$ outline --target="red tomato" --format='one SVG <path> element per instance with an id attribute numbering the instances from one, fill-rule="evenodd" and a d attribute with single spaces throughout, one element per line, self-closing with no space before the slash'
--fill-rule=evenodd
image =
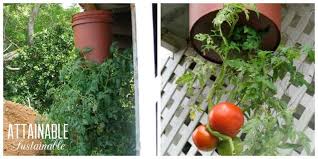
<path id="1" fill-rule="evenodd" d="M 216 147 L 218 140 L 217 138 L 212 135 L 207 131 L 205 126 L 203 125 L 199 125 L 194 131 L 192 135 L 192 138 L 194 143 L 197 147 L 199 149 L 203 151 L 207 151 L 211 150 Z"/>
<path id="2" fill-rule="evenodd" d="M 240 108 L 237 106 L 231 103 L 227 102 L 221 102 L 213 107 L 209 113 L 209 115 L 208 115 L 210 127 L 214 130 L 231 137 L 234 137 L 239 133 L 240 129 L 244 123 L 244 116 Z"/>

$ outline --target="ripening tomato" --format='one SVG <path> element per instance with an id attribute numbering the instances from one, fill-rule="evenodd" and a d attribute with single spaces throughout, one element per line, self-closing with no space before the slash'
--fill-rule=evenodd
<path id="1" fill-rule="evenodd" d="M 216 147 L 217 143 L 218 143 L 218 139 L 212 135 L 207 131 L 205 126 L 203 125 L 199 125 L 194 131 L 192 135 L 192 138 L 194 143 L 197 147 L 199 149 L 203 151 L 209 151 Z"/>
<path id="2" fill-rule="evenodd" d="M 237 106 L 231 103 L 227 102 L 221 102 L 213 107 L 209 113 L 209 115 L 208 115 L 210 127 L 214 130 L 231 137 L 235 137 L 239 132 L 244 122 L 244 116 L 240 108 Z"/>

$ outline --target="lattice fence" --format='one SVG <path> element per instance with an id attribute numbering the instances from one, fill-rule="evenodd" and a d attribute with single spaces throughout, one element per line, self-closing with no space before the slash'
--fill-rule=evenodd
<path id="1" fill-rule="evenodd" d="M 186 96 L 186 87 L 178 87 L 175 83 L 176 79 L 182 75 L 188 69 L 196 70 L 195 63 L 190 63 L 186 57 L 190 55 L 198 56 L 192 48 L 174 53 L 173 57 L 168 58 L 165 65 L 161 71 L 162 80 L 161 85 L 161 126 L 160 130 L 161 136 L 161 155 L 218 155 L 215 151 L 204 152 L 197 149 L 192 140 L 191 135 L 195 128 L 200 124 L 207 124 L 207 103 L 202 103 L 202 109 L 206 111 L 202 113 L 197 112 L 196 116 L 194 120 L 190 120 L 189 114 L 190 110 L 189 105 L 196 102 L 201 103 L 205 98 L 209 89 L 216 78 L 212 75 L 202 90 L 198 89 L 197 84 L 193 86 L 195 91 L 200 91 L 200 95 L 196 96 Z M 305 132 L 311 139 L 311 155 L 314 155 L 315 137 L 314 133 L 315 117 L 314 92 L 310 92 L 305 86 L 297 87 L 289 83 L 289 76 L 287 73 L 284 78 L 276 82 L 278 89 L 277 97 L 287 102 L 289 107 L 297 109 L 294 115 L 294 125 L 297 129 Z M 314 47 L 314 4 L 299 5 L 293 4 L 288 5 L 283 5 L 282 14 L 283 14 L 282 29 L 282 40 L 289 45 L 295 45 L 308 44 Z M 314 87 L 314 63 L 311 63 L 307 60 L 306 55 L 302 55 L 300 59 L 293 62 L 300 73 L 304 74 L 305 79 Z M 301 149 L 280 151 L 282 155 L 306 155 L 305 151 Z M 224 89 L 230 89 L 229 87 Z"/>

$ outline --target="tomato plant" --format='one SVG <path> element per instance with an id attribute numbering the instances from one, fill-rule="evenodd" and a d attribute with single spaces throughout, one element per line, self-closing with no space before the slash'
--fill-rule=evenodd
<path id="1" fill-rule="evenodd" d="M 218 139 L 207 131 L 205 126 L 203 125 L 199 125 L 194 131 L 192 135 L 192 138 L 194 143 L 197 147 L 199 149 L 204 151 L 208 151 L 214 149 L 216 146 L 218 142 Z"/>
<path id="2" fill-rule="evenodd" d="M 231 137 L 235 137 L 238 133 L 244 122 L 244 116 L 240 108 L 237 106 L 231 103 L 227 102 L 222 102 L 218 104 L 212 107 L 212 108 L 208 115 L 210 127 L 214 130 Z"/>
<path id="3" fill-rule="evenodd" d="M 304 148 L 308 154 L 310 150 L 309 138 L 301 131 L 296 131 L 293 124 L 293 111 L 287 107 L 287 103 L 279 99 L 275 96 L 277 92 L 276 81 L 283 78 L 287 73 L 289 76 L 289 82 L 296 86 L 304 86 L 311 90 L 314 89 L 304 79 L 302 74 L 298 72 L 293 63 L 301 54 L 307 54 L 308 59 L 314 62 L 314 50 L 308 46 L 286 46 L 282 43 L 276 51 L 269 51 L 260 49 L 261 33 L 247 26 L 236 25 L 239 19 L 239 14 L 243 12 L 248 20 L 249 11 L 244 4 L 224 4 L 224 8 L 219 11 L 212 22 L 214 26 L 208 34 L 201 33 L 196 35 L 195 39 L 202 43 L 202 49 L 203 53 L 207 54 L 209 50 L 214 50 L 221 58 L 224 63 L 220 65 L 204 61 L 196 57 L 191 57 L 190 60 L 196 62 L 196 72 L 189 70 L 177 80 L 177 84 L 183 85 L 192 86 L 195 81 L 199 81 L 202 90 L 205 81 L 212 75 L 217 77 L 210 89 L 207 98 L 202 102 L 208 102 L 208 109 L 211 110 L 213 105 L 215 105 L 221 101 L 221 97 L 227 96 L 227 101 L 238 104 L 243 111 L 244 117 L 247 120 L 241 130 L 244 135 L 242 143 L 243 149 L 242 153 L 237 153 L 231 137 L 235 136 L 238 131 L 230 131 L 227 135 L 219 132 L 211 128 L 209 132 L 221 139 L 228 141 L 231 148 L 231 153 L 236 152 L 235 155 L 277 155 L 280 148 L 287 149 Z M 226 22 L 230 27 L 230 31 L 224 35 L 221 25 Z M 225 89 L 224 85 L 233 86 L 230 90 Z M 233 129 L 237 129 L 241 122 L 238 122 Z M 219 122 L 223 120 L 228 120 L 225 115 Z M 213 126 L 216 122 L 212 120 L 210 124 Z M 226 126 L 232 126 L 228 121 Z M 191 93 L 193 92 L 191 87 Z"/>
<path id="4" fill-rule="evenodd" d="M 130 48 L 123 51 L 112 45 L 111 51 L 111 57 L 101 64 L 96 64 L 85 60 L 81 57 L 67 63 L 60 72 L 59 80 L 62 84 L 56 88 L 49 90 L 49 95 L 53 97 L 53 103 L 48 114 L 49 122 L 56 123 L 68 123 L 68 140 L 60 140 L 67 146 L 62 150 L 52 152 L 53 154 L 66 155 L 135 155 L 136 151 L 135 125 L 134 92 L 133 67 L 132 52 Z M 48 143 L 56 141 L 47 140 Z M 78 55 L 81 54 L 76 51 Z"/>

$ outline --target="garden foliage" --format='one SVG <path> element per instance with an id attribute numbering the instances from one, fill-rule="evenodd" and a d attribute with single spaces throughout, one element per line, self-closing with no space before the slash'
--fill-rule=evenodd
<path id="1" fill-rule="evenodd" d="M 47 90 L 54 87 L 56 87 L 61 84 L 58 79 L 59 71 L 65 63 L 75 58 L 76 54 L 72 51 L 74 47 L 73 40 L 73 34 L 71 26 L 71 16 L 75 13 L 79 11 L 79 8 L 74 6 L 67 9 L 63 8 L 60 4 L 41 4 L 39 13 L 36 17 L 34 27 L 35 28 L 34 41 L 34 45 L 28 45 L 27 40 L 28 19 L 35 4 L 4 4 L 4 35 L 5 49 L 8 47 L 4 54 L 13 51 L 17 52 L 17 57 L 12 60 L 5 63 L 4 74 L 4 98 L 12 101 L 26 105 L 30 105 L 35 108 L 41 113 L 47 111 L 52 101 L 51 97 L 46 95 Z"/>
<path id="2" fill-rule="evenodd" d="M 175 82 L 178 84 L 187 86 L 188 93 L 192 94 L 193 90 L 192 86 L 196 80 L 202 89 L 205 85 L 206 81 L 212 75 L 217 77 L 210 90 L 207 99 L 209 109 L 219 102 L 224 95 L 228 95 L 227 101 L 235 103 L 241 107 L 247 120 L 242 130 L 243 136 L 242 136 L 244 148 L 241 155 L 279 155 L 279 149 L 305 149 L 308 154 L 310 150 L 309 139 L 303 132 L 295 130 L 293 122 L 293 114 L 294 110 L 289 109 L 286 102 L 281 100 L 276 97 L 277 89 L 275 82 L 288 74 L 290 82 L 296 86 L 304 86 L 308 89 L 314 89 L 304 79 L 304 77 L 292 63 L 303 54 L 307 54 L 309 60 L 314 63 L 314 52 L 311 47 L 306 46 L 290 47 L 283 44 L 275 51 L 266 51 L 260 49 L 261 39 L 262 34 L 247 26 L 240 26 L 236 24 L 239 19 L 239 14 L 243 13 L 248 21 L 250 10 L 244 9 L 242 4 L 225 4 L 223 9 L 217 15 L 213 22 L 214 26 L 209 34 L 197 34 L 194 38 L 202 43 L 202 51 L 206 54 L 212 50 L 218 54 L 224 62 L 220 65 L 211 63 L 196 57 L 190 57 L 190 61 L 196 62 L 196 71 L 188 71 Z M 231 29 L 226 31 L 222 31 L 224 23 L 229 25 Z M 224 85 L 233 85 L 232 90 L 225 89 Z M 201 108 L 196 105 L 190 108 Z M 191 109 L 193 111 L 203 111 L 201 110 Z M 191 115 L 196 113 L 190 112 Z"/>
<path id="3" fill-rule="evenodd" d="M 9 62 L 9 63 L 5 65 L 14 68 L 18 68 L 18 70 L 11 70 L 6 68 L 4 72 L 4 95 L 5 99 L 14 101 L 21 104 L 30 105 L 37 109 L 40 112 L 47 111 L 52 101 L 51 97 L 46 95 L 48 89 L 56 87 L 61 84 L 58 79 L 59 74 L 59 70 L 61 70 L 63 65 L 69 61 L 75 59 L 76 54 L 71 50 L 74 48 L 73 41 L 72 29 L 63 26 L 57 25 L 35 34 L 34 37 L 34 44 L 31 46 L 25 46 L 19 49 L 18 57 Z"/>
<path id="4" fill-rule="evenodd" d="M 111 57 L 101 64 L 97 64 L 89 62 L 80 57 L 66 64 L 60 72 L 59 78 L 61 85 L 49 91 L 54 100 L 48 115 L 49 121 L 53 123 L 68 123 L 68 140 L 62 140 L 66 147 L 64 150 L 52 152 L 55 154 L 64 155 L 100 155 L 104 154 L 111 155 L 135 155 L 135 139 L 134 96 L 133 74 L 132 51 L 129 49 L 122 51 L 113 46 L 111 50 Z M 46 141 L 50 143 L 55 141 Z"/>

